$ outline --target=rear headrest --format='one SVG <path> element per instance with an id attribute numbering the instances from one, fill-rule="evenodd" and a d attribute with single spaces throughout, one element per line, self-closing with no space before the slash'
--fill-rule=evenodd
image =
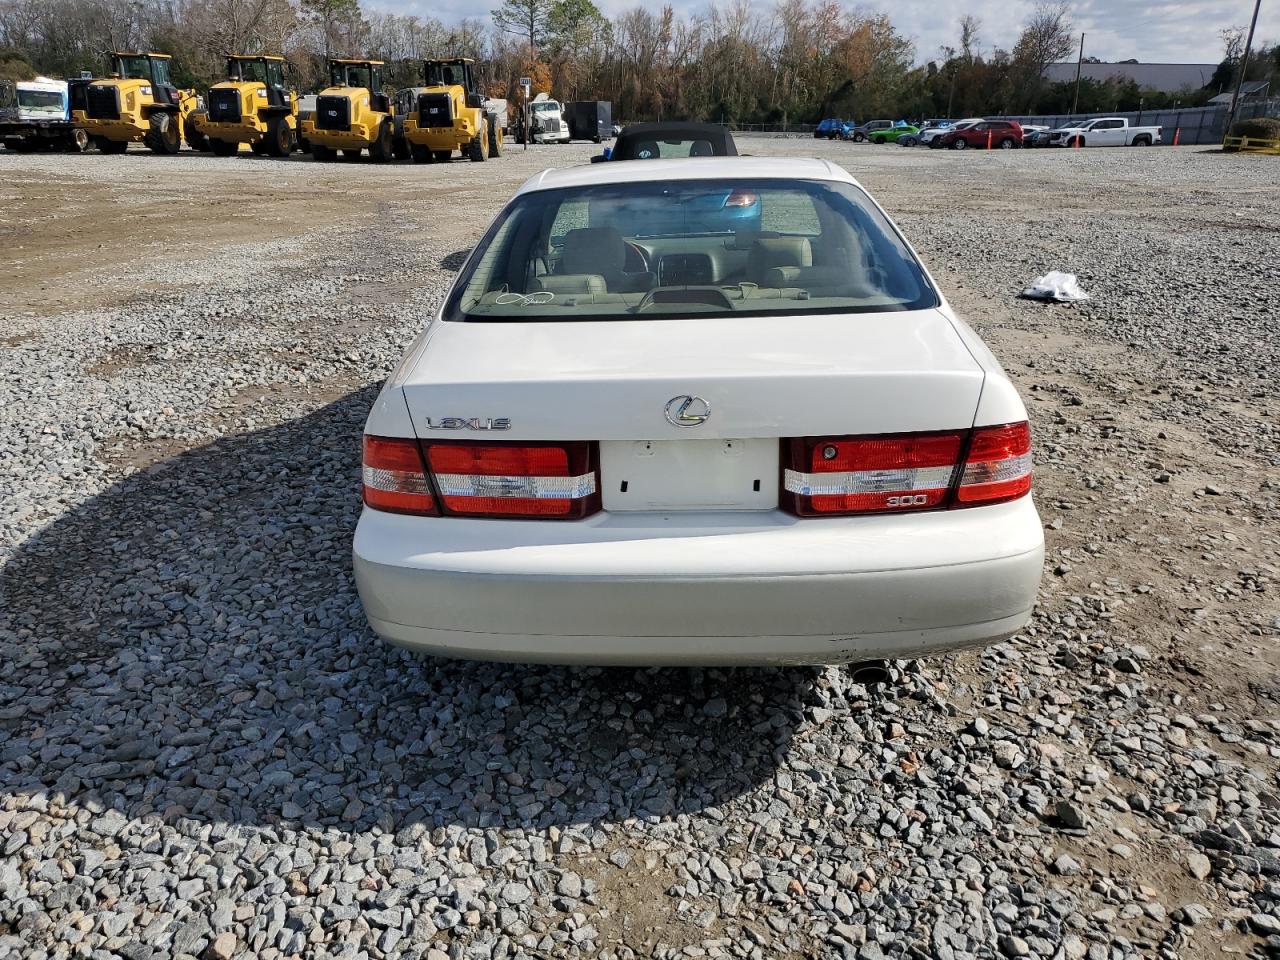
<path id="1" fill-rule="evenodd" d="M 689 153 L 689 157 L 709 157 L 714 156 L 714 150 L 710 142 L 705 140 L 697 140 L 692 143 Z"/>
<path id="2" fill-rule="evenodd" d="M 607 292 L 607 284 L 602 276 L 594 274 L 554 274 L 535 277 L 533 284 L 537 290 L 563 294 L 591 294 Z"/>
<path id="3" fill-rule="evenodd" d="M 778 267 L 808 267 L 812 265 L 812 251 L 809 239 L 802 237 L 759 238 L 754 242 L 748 255 L 748 274 L 754 278 L 760 278 L 768 270 Z"/>

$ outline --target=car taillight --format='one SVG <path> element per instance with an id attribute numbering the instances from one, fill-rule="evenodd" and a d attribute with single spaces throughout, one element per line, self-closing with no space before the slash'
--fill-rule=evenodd
<path id="1" fill-rule="evenodd" d="M 601 509 L 594 444 L 585 442 L 525 444 L 457 443 L 426 445 L 426 460 L 440 495 L 444 514 L 483 517 L 526 517 L 578 519 Z"/>
<path id="2" fill-rule="evenodd" d="M 1028 423 L 1022 422 L 972 430 L 862 437 L 801 438 L 784 441 L 782 509 L 803 517 L 915 511 L 994 504 L 1019 498 L 1031 490 L 1031 443 Z"/>
<path id="3" fill-rule="evenodd" d="M 735 189 L 729 194 L 724 203 L 724 208 L 739 208 L 748 207 L 754 205 L 758 200 L 757 194 L 747 190 Z"/>
<path id="4" fill-rule="evenodd" d="M 363 443 L 363 496 L 365 504 L 379 510 L 396 513 L 420 515 L 437 515 L 437 509 L 429 485 L 417 441 L 412 439 L 376 437 L 365 435 Z"/>
<path id="5" fill-rule="evenodd" d="M 1032 462 L 1030 429 L 1027 421 L 999 426 L 975 428 L 956 493 L 956 506 L 969 506 L 1002 502 L 1019 498 L 1030 491 L 1032 482 Z"/>
<path id="6" fill-rule="evenodd" d="M 964 435 L 963 431 L 940 433 L 922 433 L 875 437 L 807 438 L 791 440 L 782 485 L 791 512 L 804 516 L 934 509 L 945 502 L 959 463 Z"/>

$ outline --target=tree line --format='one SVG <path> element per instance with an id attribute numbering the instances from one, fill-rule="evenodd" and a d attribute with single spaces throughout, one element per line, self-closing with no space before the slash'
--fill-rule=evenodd
<path id="1" fill-rule="evenodd" d="M 899 31 L 888 15 L 832 0 L 780 0 L 767 12 L 748 0 L 718 0 L 696 14 L 678 16 L 670 6 L 639 6 L 610 19 L 590 0 L 505 0 L 488 16 L 447 24 L 435 18 L 365 11 L 357 0 L 0 0 L 0 79 L 101 72 L 110 50 L 149 49 L 173 54 L 175 81 L 202 89 L 221 78 L 226 53 L 282 53 L 290 59 L 299 89 L 312 92 L 323 85 L 327 56 L 371 56 L 387 61 L 386 80 L 392 89 L 417 83 L 420 59 L 433 56 L 473 56 L 487 94 L 513 97 L 521 75 L 560 99 L 612 100 L 615 116 L 626 120 L 693 118 L 735 123 L 809 123 L 830 115 L 854 119 L 1066 112 L 1071 107 L 1076 85 L 1047 82 L 1042 76 L 1046 63 L 1071 59 L 1077 42 L 1068 0 L 1039 0 L 1010 49 L 986 45 L 980 20 L 967 15 L 957 24 L 955 41 L 922 63 L 910 38 Z M 1119 80 L 1081 84 L 1079 110 L 1092 112 L 1202 103 L 1231 83 L 1240 59 L 1238 31 L 1223 31 L 1224 56 L 1213 81 L 1207 88 L 1162 95 Z M 1249 78 L 1280 75 L 1280 43 L 1255 51 Z"/>

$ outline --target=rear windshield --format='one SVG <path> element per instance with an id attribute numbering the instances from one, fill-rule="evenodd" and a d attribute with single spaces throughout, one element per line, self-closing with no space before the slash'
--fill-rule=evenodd
<path id="1" fill-rule="evenodd" d="M 445 306 L 446 320 L 511 322 L 594 320 L 773 314 L 856 313 L 923 309 L 938 306 L 939 299 L 917 261 L 890 224 L 859 188 L 846 184 L 816 181 L 731 179 L 614 184 L 531 192 L 510 203 L 478 246 Z"/>

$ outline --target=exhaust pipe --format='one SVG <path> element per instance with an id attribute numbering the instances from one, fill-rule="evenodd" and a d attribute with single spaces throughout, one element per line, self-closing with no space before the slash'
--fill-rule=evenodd
<path id="1" fill-rule="evenodd" d="M 870 660 L 851 665 L 849 669 L 852 680 L 867 687 L 879 686 L 888 682 L 890 678 L 889 670 L 884 660 Z"/>

